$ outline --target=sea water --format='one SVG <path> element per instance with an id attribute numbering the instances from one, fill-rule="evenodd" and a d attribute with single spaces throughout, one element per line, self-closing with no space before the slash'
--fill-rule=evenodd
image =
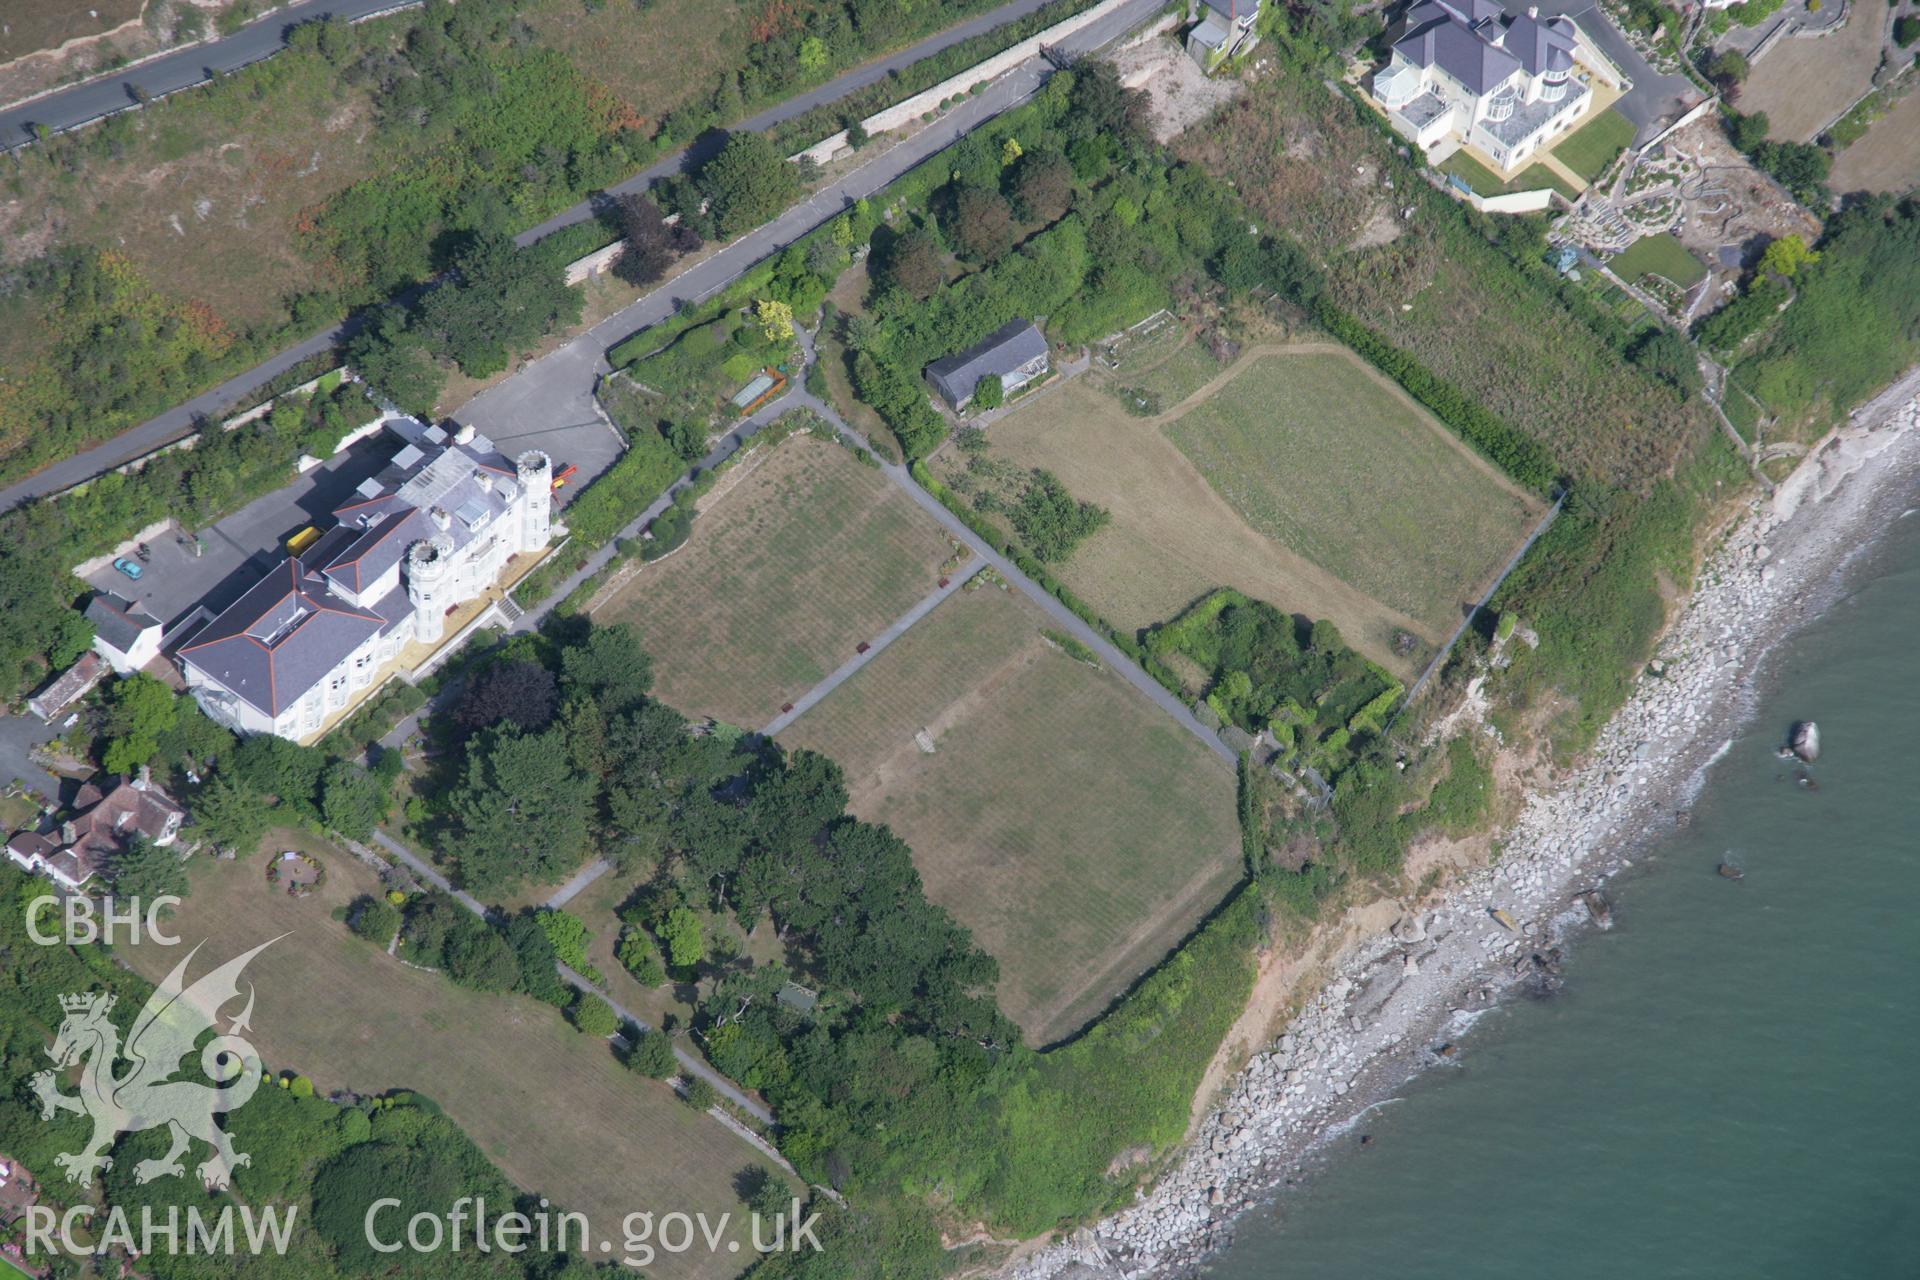
<path id="1" fill-rule="evenodd" d="M 1610 884 L 1616 927 L 1578 937 L 1569 951 L 1564 992 L 1547 1000 L 1516 998 L 1474 1028 L 1456 1065 L 1429 1070 L 1340 1139 L 1324 1169 L 1242 1223 L 1236 1245 L 1212 1266 L 1225 1279 L 1648 1280 L 1667 1277 L 1909 1280 L 1920 1275 L 1920 514 L 1907 514 L 1850 567 L 1841 599 L 1774 653 L 1751 717 L 1708 773 L 1692 819 Z M 1807 791 L 1774 753 L 1793 720 L 1817 719 L 1824 748 Z M 1723 860 L 1745 871 L 1737 884 L 1715 873 Z"/>

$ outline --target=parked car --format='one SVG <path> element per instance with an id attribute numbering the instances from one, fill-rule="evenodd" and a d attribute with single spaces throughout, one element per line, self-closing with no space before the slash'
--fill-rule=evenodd
<path id="1" fill-rule="evenodd" d="M 117 558 L 112 562 L 115 569 L 130 579 L 138 580 L 143 576 L 144 570 L 141 565 L 124 557 Z"/>

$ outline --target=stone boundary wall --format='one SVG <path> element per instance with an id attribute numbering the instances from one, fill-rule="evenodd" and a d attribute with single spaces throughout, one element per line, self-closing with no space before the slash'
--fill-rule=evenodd
<path id="1" fill-rule="evenodd" d="M 950 98 L 965 95 L 974 85 L 1000 77 L 1038 54 L 1044 45 L 1054 44 L 1120 8 L 1129 0 L 1105 0 L 919 93 L 864 119 L 861 124 L 869 135 L 898 128 L 939 107 L 940 103 Z M 823 165 L 849 149 L 844 130 L 791 157 L 794 161 L 806 156 Z"/>

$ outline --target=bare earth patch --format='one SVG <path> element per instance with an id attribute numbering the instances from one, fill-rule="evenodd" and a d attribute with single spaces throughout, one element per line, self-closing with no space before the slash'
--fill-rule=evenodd
<path id="1" fill-rule="evenodd" d="M 1172 37 L 1157 30 L 1136 37 L 1118 49 L 1112 60 L 1125 87 L 1146 89 L 1151 106 L 1153 136 L 1161 143 L 1168 142 L 1237 96 L 1244 86 L 1232 76 L 1209 77 Z"/>

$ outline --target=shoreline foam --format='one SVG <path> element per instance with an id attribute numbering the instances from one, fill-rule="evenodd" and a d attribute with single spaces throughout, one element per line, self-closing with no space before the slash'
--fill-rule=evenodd
<path id="1" fill-rule="evenodd" d="M 1437 908 L 1401 918 L 1391 930 L 1352 943 L 1338 959 L 1332 979 L 1289 1026 L 1234 1077 L 1171 1169 L 1130 1207 L 1068 1239 L 1022 1256 L 1003 1272 L 1012 1280 L 1078 1280 L 1184 1274 L 1231 1242 L 1237 1217 L 1263 1203 L 1416 1073 L 1439 1062 L 1433 1047 L 1458 1040 L 1521 981 L 1530 957 L 1588 922 L 1574 895 L 1631 864 L 1639 843 L 1672 829 L 1757 708 L 1758 675 L 1777 645 L 1833 602 L 1847 567 L 1874 543 L 1871 532 L 1906 513 L 1905 482 L 1920 465 L 1920 370 L 1854 413 L 1848 426 L 1832 432 L 1770 497 L 1760 497 L 1700 569 L 1694 592 L 1658 644 L 1659 675 L 1643 674 L 1633 695 L 1601 732 L 1582 767 L 1528 799 L 1507 832 L 1500 862 L 1456 876 Z M 1497 908 L 1521 926 L 1516 934 L 1492 918 Z"/>

